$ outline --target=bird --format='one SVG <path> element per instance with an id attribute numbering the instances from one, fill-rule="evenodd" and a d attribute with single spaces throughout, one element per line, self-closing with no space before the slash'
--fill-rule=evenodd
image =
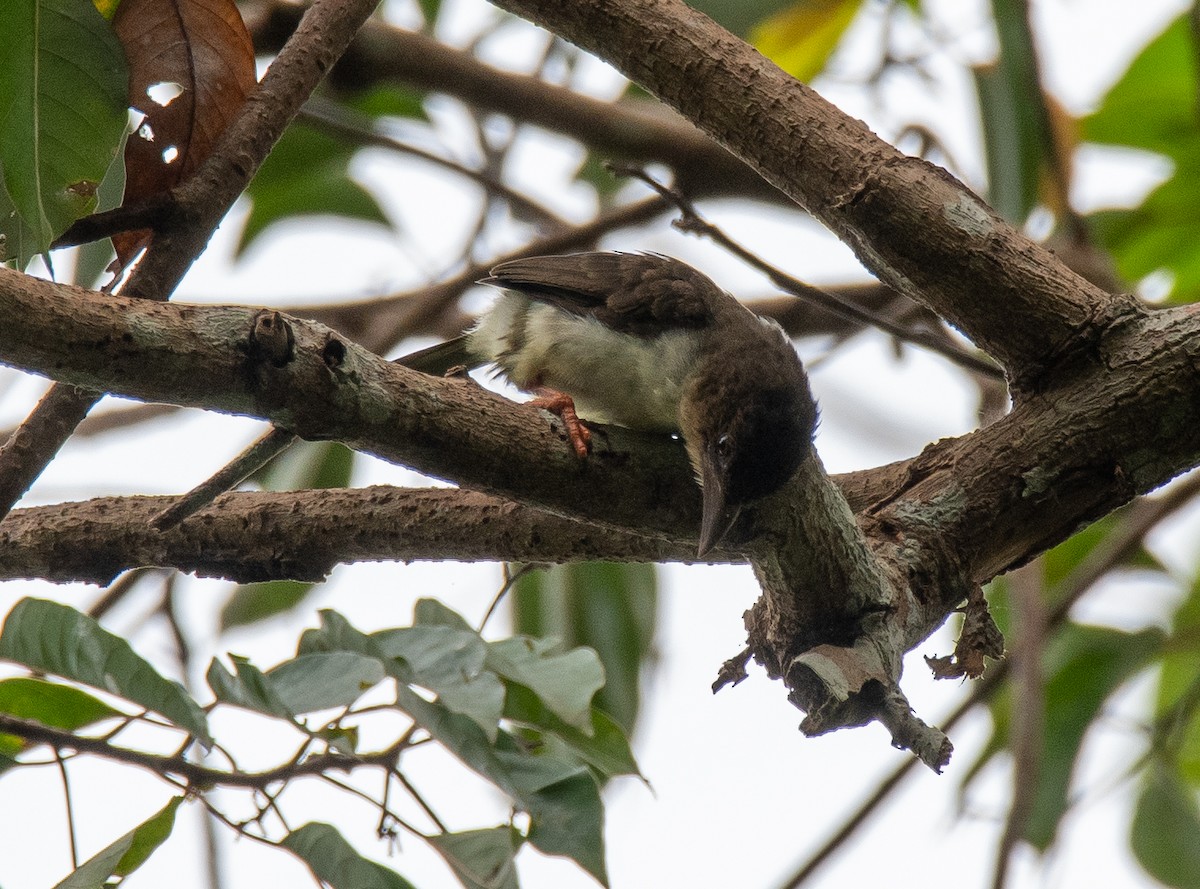
<path id="1" fill-rule="evenodd" d="M 460 337 L 399 359 L 397 363 L 426 372 L 444 373 L 454 365 L 475 367 L 490 363 L 515 386 L 537 396 L 532 403 L 558 413 L 578 454 L 587 457 L 590 435 L 582 420 L 680 436 L 700 486 L 703 504 L 698 549 L 701 559 L 726 536 L 744 506 L 782 488 L 812 449 L 818 413 L 802 363 L 784 331 L 772 320 L 760 318 L 702 273 L 678 259 L 655 253 L 588 252 L 514 259 L 495 266 L 479 283 L 499 287 L 502 293 L 474 327 Z"/>

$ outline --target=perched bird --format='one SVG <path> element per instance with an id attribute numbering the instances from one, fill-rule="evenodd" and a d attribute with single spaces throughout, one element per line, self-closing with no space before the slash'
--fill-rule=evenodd
<path id="1" fill-rule="evenodd" d="M 802 365 L 791 343 L 777 323 L 759 318 L 703 274 L 679 260 L 656 254 L 598 252 L 519 259 L 498 265 L 484 281 L 505 291 L 471 331 L 459 338 L 401 359 L 399 363 L 429 372 L 445 371 L 450 365 L 493 363 L 515 385 L 538 396 L 534 403 L 561 415 L 578 453 L 587 455 L 588 433 L 579 418 L 647 431 L 680 433 L 702 489 L 703 505 L 699 550 L 701 557 L 722 539 L 745 504 L 781 488 L 811 449 L 817 414 Z"/>

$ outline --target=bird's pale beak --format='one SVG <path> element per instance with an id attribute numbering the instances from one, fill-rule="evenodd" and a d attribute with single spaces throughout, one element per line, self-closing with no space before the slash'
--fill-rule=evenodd
<path id="1" fill-rule="evenodd" d="M 701 463 L 701 479 L 703 500 L 702 517 L 699 541 L 698 556 L 703 557 L 723 538 L 735 521 L 740 511 L 740 505 L 728 506 L 726 498 L 726 473 L 716 454 L 709 451 L 704 454 Z"/>

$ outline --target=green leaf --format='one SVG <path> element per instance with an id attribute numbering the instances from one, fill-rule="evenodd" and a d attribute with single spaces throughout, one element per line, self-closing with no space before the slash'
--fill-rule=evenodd
<path id="1" fill-rule="evenodd" d="M 275 691 L 265 674 L 243 657 L 231 655 L 230 659 L 234 665 L 235 673 L 230 673 L 218 660 L 213 659 L 206 673 L 206 680 L 219 702 L 290 720 L 294 719 L 295 715 Z"/>
<path id="2" fill-rule="evenodd" d="M 176 812 L 185 797 L 175 797 L 160 811 L 138 827 L 132 833 L 132 841 L 127 850 L 122 856 L 113 873 L 118 876 L 125 877 L 140 867 L 150 856 L 170 835 L 174 826 Z"/>
<path id="3" fill-rule="evenodd" d="M 80 689 L 32 677 L 15 677 L 0 681 L 0 712 L 19 718 L 33 720 L 47 726 L 72 731 L 105 719 L 124 715 L 118 710 Z"/>
<path id="4" fill-rule="evenodd" d="M 72 731 L 105 719 L 123 715 L 121 712 L 79 689 L 30 677 L 15 677 L 0 681 L 0 712 L 18 718 L 32 720 L 46 726 Z M 14 735 L 0 734 L 0 772 L 16 764 L 14 757 L 31 744 Z"/>
<path id="5" fill-rule="evenodd" d="M 89 0 L 6 0 L 4 11 L 5 40 L 0 41 L 0 180 L 15 214 L 0 216 L 0 231 L 7 239 L 7 256 L 23 267 L 32 257 L 45 252 L 55 237 L 95 207 L 97 187 L 115 157 L 126 123 L 128 73 L 123 52 L 109 24 Z"/>
<path id="6" fill-rule="evenodd" d="M 515 632 L 539 638 L 558 637 L 566 647 L 588 647 L 598 654 L 604 670 L 605 684 L 592 703 L 615 719 L 629 734 L 634 730 L 640 703 L 640 682 L 643 666 L 652 659 L 657 606 L 657 574 L 653 565 L 593 562 L 563 565 L 523 574 L 512 591 Z"/>
<path id="7" fill-rule="evenodd" d="M 1196 42 L 1186 14 L 1176 19 L 1137 56 L 1121 79 L 1111 89 L 1097 111 L 1080 122 L 1081 137 L 1089 141 L 1123 146 L 1155 152 L 1174 161 L 1174 174 L 1149 195 L 1139 208 L 1095 213 L 1088 220 L 1098 243 L 1112 254 L 1120 275 L 1132 282 L 1163 269 L 1174 277 L 1173 302 L 1189 302 L 1200 296 L 1200 249 L 1193 234 L 1200 221 L 1198 175 L 1200 171 L 1200 128 L 1197 114 Z"/>
<path id="8" fill-rule="evenodd" d="M 236 674 L 230 674 L 216 659 L 210 664 L 207 679 L 218 700 L 267 714 L 292 719 L 299 715 L 319 710 L 348 706 L 385 678 L 384 669 L 377 659 L 350 652 L 335 652 L 303 654 L 264 673 L 253 666 L 244 658 L 232 656 Z"/>
<path id="9" fill-rule="evenodd" d="M 524 839 L 518 832 L 506 825 L 493 828 L 434 835 L 429 842 L 444 858 L 467 889 L 519 889 L 514 857 Z"/>
<path id="10" fill-rule="evenodd" d="M 441 0 L 417 0 L 424 18 L 426 31 L 431 31 L 437 20 L 441 6 Z"/>
<path id="11" fill-rule="evenodd" d="M 547 709 L 532 692 L 520 687 L 510 688 L 505 704 L 504 716 L 514 722 L 540 730 L 538 738 L 557 755 L 564 757 L 575 757 L 592 768 L 598 779 L 604 781 L 616 776 L 627 775 L 642 776 L 633 755 L 628 738 L 622 728 L 609 716 L 596 708 L 592 708 L 590 725 L 587 731 L 582 731 L 564 722 Z"/>
<path id="12" fill-rule="evenodd" d="M 349 652 L 331 652 L 323 654 L 302 655 L 278 665 L 266 674 L 277 694 L 293 712 L 299 714 L 351 705 L 368 690 L 384 680 L 386 673 L 378 660 Z"/>
<path id="13" fill-rule="evenodd" d="M 863 4 L 863 0 L 799 0 L 786 9 L 775 14 L 752 29 L 749 40 L 757 49 L 794 77 L 806 83 L 823 70 L 847 29 Z"/>
<path id="14" fill-rule="evenodd" d="M 250 625 L 284 613 L 292 612 L 305 601 L 318 584 L 308 582 L 285 580 L 274 580 L 236 586 L 222 610 L 220 617 L 221 632 L 240 626 Z"/>
<path id="15" fill-rule="evenodd" d="M 1200 649 L 1195 642 L 1200 625 L 1200 575 L 1193 579 L 1187 595 L 1176 609 L 1171 622 L 1172 639 L 1186 644 L 1173 644 L 1166 647 L 1160 671 L 1155 713 L 1159 735 L 1154 738 L 1154 747 L 1169 752 L 1179 773 L 1187 780 L 1200 785 L 1200 708 L 1196 699 L 1200 693 Z"/>
<path id="16" fill-rule="evenodd" d="M 746 37 L 758 23 L 771 16 L 797 4 L 797 0 L 688 0 L 688 4 L 711 18 L 723 27 L 739 36 Z"/>
<path id="17" fill-rule="evenodd" d="M 271 224 L 289 217 L 320 214 L 342 216 L 388 225 L 388 220 L 373 196 L 349 177 L 348 165 L 357 148 L 301 124 L 292 124 L 276 144 L 247 189 L 252 202 L 252 207 L 238 246 L 239 255 Z"/>
<path id="18" fill-rule="evenodd" d="M 1040 171 L 1043 161 L 1043 148 L 1039 124 L 1028 95 L 1010 67 L 1000 65 L 973 69 L 988 172 L 988 201 L 1005 219 L 1021 225 L 1037 204 Z"/>
<path id="19" fill-rule="evenodd" d="M 386 116 L 425 120 L 429 119 L 424 107 L 424 94 L 403 84 L 380 84 L 358 93 L 348 100 L 347 104 L 360 113 L 372 118 Z"/>
<path id="20" fill-rule="evenodd" d="M 1070 782 L 1085 734 L 1100 714 L 1104 704 L 1115 691 L 1150 664 L 1162 646 L 1162 632 L 1155 630 L 1130 633 L 1108 628 L 1072 624 L 1056 635 L 1047 649 L 1043 746 L 1038 788 L 1025 830 L 1025 838 L 1043 852 L 1053 843 L 1059 823 L 1068 806 Z"/>
<path id="21" fill-rule="evenodd" d="M 1200 845 L 1196 842 L 1200 833 L 1200 814 L 1194 790 L 1182 782 L 1166 764 L 1155 762 L 1148 771 L 1147 780 L 1137 801 L 1131 831 L 1131 846 L 1138 861 L 1148 873 L 1163 884 L 1180 889 L 1192 889 L 1200 884 Z"/>
<path id="22" fill-rule="evenodd" d="M 591 702 L 594 695 L 605 684 L 604 670 L 595 651 L 581 647 L 560 654 L 560 646 L 554 641 L 519 637 L 488 643 L 487 666 L 507 680 L 530 688 L 550 710 L 568 724 L 586 731 L 591 729 Z"/>
<path id="23" fill-rule="evenodd" d="M 91 858 L 56 885 L 55 889 L 100 889 L 108 884 L 111 876 L 125 877 L 142 865 L 170 834 L 173 828 L 176 810 L 185 797 L 175 797 L 159 812 Z"/>
<path id="24" fill-rule="evenodd" d="M 414 623 L 420 625 L 440 625 L 470 632 L 476 632 L 469 623 L 460 615 L 438 600 L 423 597 L 416 602 L 414 610 Z"/>
<path id="25" fill-rule="evenodd" d="M 311 822 L 290 833 L 281 843 L 305 862 L 317 879 L 336 889 L 413 889 L 412 884 L 395 872 L 359 854 L 332 825 L 316 822 Z"/>
<path id="26" fill-rule="evenodd" d="M 499 732 L 494 745 L 473 721 L 434 702 L 428 702 L 401 684 L 398 688 L 398 703 L 434 738 L 469 767 L 492 782 L 509 796 L 518 807 L 530 815 L 529 841 L 545 853 L 570 857 L 600 881 L 607 884 L 604 861 L 603 812 L 598 785 L 586 768 L 572 759 L 565 759 L 544 750 L 531 749 L 505 731 Z"/>
<path id="27" fill-rule="evenodd" d="M 1094 522 L 1044 554 L 1043 559 L 1045 569 L 1044 580 L 1046 588 L 1050 590 L 1065 579 L 1088 556 L 1110 536 L 1125 520 L 1125 510 L 1119 510 Z M 1166 570 L 1162 563 L 1141 544 L 1129 557 L 1121 561 L 1117 567 L 1162 572 Z"/>
<path id="28" fill-rule="evenodd" d="M 87 289 L 100 289 L 109 267 L 116 256 L 111 240 L 105 238 L 80 245 L 76 252 L 76 260 L 72 282 Z M 123 134 L 115 160 L 110 166 L 100 184 L 97 195 L 97 203 L 94 212 L 100 212 L 118 207 L 123 203 L 125 180 L 124 148 L 128 134 Z"/>
<path id="29" fill-rule="evenodd" d="M 348 487 L 352 475 L 355 455 L 353 450 L 338 442 L 317 442 L 299 441 L 294 444 L 277 459 L 271 461 L 251 475 L 250 479 L 261 485 L 264 489 L 282 491 Z"/>
<path id="30" fill-rule="evenodd" d="M 179 683 L 167 680 L 133 650 L 126 641 L 106 631 L 93 619 L 67 606 L 46 600 L 27 598 L 20 601 L 10 613 L 0 634 L 0 657 L 15 661 L 33 669 L 51 673 L 108 691 L 156 712 L 187 731 L 207 746 L 212 744 L 204 712 Z"/>
<path id="31" fill-rule="evenodd" d="M 1180 149 L 1194 144 L 1198 138 L 1196 110 L 1197 92 L 1194 37 L 1186 14 L 1177 18 L 1134 59 L 1125 73 L 1107 93 L 1098 109 L 1079 122 L 1081 138 L 1087 141 L 1128 146 L 1176 157 Z"/>
<path id="32" fill-rule="evenodd" d="M 371 635 L 384 657 L 402 660 L 403 669 L 393 670 L 393 675 L 406 683 L 418 685 L 436 693 L 441 704 L 454 711 L 468 716 L 480 726 L 491 740 L 495 739 L 504 700 L 504 687 L 495 673 L 483 669 L 487 649 L 484 642 L 475 631 L 455 629 L 447 626 L 418 624 L 412 627 L 385 631 Z"/>
<path id="33" fill-rule="evenodd" d="M 1129 210 L 1111 210 L 1091 214 L 1088 218 L 1089 225 L 1099 244 L 1111 253 L 1121 276 L 1126 280 L 1137 281 L 1154 272 L 1167 270 L 1174 279 L 1170 302 L 1175 304 L 1188 303 L 1200 296 L 1200 248 L 1193 234 L 1200 223 L 1200 147 L 1197 155 L 1181 158 L 1172 177 L 1152 191 L 1139 207 Z"/>

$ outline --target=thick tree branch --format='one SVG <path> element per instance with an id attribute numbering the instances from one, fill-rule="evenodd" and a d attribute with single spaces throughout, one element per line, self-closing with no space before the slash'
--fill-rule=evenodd
<path id="1" fill-rule="evenodd" d="M 1104 330 L 1137 308 L 1131 297 L 1109 295 L 1069 270 L 1048 251 L 1023 237 L 945 170 L 900 153 L 712 21 L 677 0 L 498 0 L 499 6 L 533 21 L 600 57 L 662 99 L 757 170 L 835 232 L 884 283 L 933 309 L 1006 367 L 1016 389 L 1042 389 L 1046 374 L 1065 358 L 1079 358 L 1079 343 L 1093 343 Z"/>
<path id="2" fill-rule="evenodd" d="M 595 451 L 587 461 L 579 461 L 559 427 L 550 425 L 544 413 L 517 405 L 465 379 L 436 378 L 400 367 L 348 342 L 321 325 L 256 309 L 178 305 L 100 295 L 0 268 L 0 361 L 143 400 L 162 401 L 263 418 L 308 439 L 335 438 L 366 452 L 491 493 L 520 492 L 521 500 L 558 512 L 694 544 L 700 499 L 681 443 L 610 426 L 594 439 Z M 262 315 L 276 316 L 289 332 L 293 345 L 284 355 L 254 339 Z"/>
<path id="3" fill-rule="evenodd" d="M 294 350 L 276 367 L 250 338 L 260 312 L 253 309 L 162 304 L 97 294 L 0 269 L 0 362 L 122 395 L 266 418 L 310 438 L 338 437 L 354 446 L 466 485 L 570 515 L 682 541 L 690 538 L 699 498 L 678 444 L 614 427 L 603 430 L 594 459 L 580 463 L 543 416 L 461 380 L 433 378 L 395 366 L 310 322 L 284 319 L 294 335 Z M 843 481 L 870 539 L 897 563 L 922 571 L 910 580 L 921 585 L 925 608 L 948 608 L 969 582 L 983 581 L 1065 538 L 1077 527 L 1200 462 L 1200 403 L 1192 395 L 1200 384 L 1200 317 L 1172 308 L 1112 330 L 1100 346 L 1097 370 L 1068 380 L 1051 397 L 1026 399 L 1008 416 L 970 435 L 935 443 L 916 459 L 858 474 Z M 928 632 L 932 611 L 918 619 Z M 781 504 L 763 504 L 764 515 Z"/>
<path id="4" fill-rule="evenodd" d="M 686 561 L 695 557 L 695 546 L 609 530 L 480 493 L 450 489 L 370 488 L 283 492 L 249 492 L 224 495 L 209 509 L 164 534 L 151 528 L 151 518 L 173 500 L 168 497 L 111 497 L 16 510 L 0 526 L 0 579 L 39 578 L 59 582 L 109 583 L 120 572 L 143 566 L 169 567 L 202 576 L 218 577 L 244 583 L 275 579 L 322 580 L 339 563 L 388 560 L 516 560 L 552 563 L 605 558 L 647 562 Z M 715 552 L 705 561 L 720 561 L 723 554 Z"/>

